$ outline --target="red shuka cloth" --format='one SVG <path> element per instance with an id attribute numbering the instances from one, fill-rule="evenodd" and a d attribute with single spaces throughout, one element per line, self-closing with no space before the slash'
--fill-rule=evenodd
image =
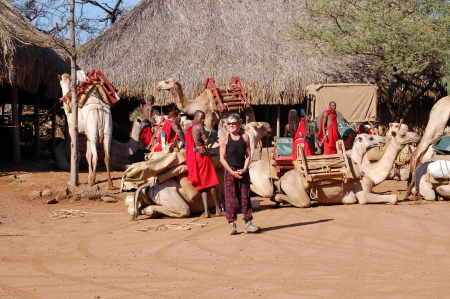
<path id="1" fill-rule="evenodd" d="M 151 140 L 152 134 L 152 130 L 151 126 L 147 126 L 145 127 L 144 127 L 140 135 L 140 140 L 147 146 Z"/>
<path id="2" fill-rule="evenodd" d="M 178 136 L 172 128 L 171 124 L 172 126 L 173 119 L 169 119 L 164 122 L 162 129 L 162 130 L 165 134 L 165 142 L 166 144 L 170 144 L 175 142 L 178 140 Z M 157 140 L 158 144 L 154 150 L 152 151 L 155 152 L 159 152 L 163 150 L 162 145 L 161 139 L 161 135 L 160 133 Z"/>
<path id="3" fill-rule="evenodd" d="M 314 155 L 314 154 L 309 144 L 306 140 L 306 118 L 302 117 L 300 120 L 297 130 L 294 137 L 293 147 L 292 152 L 294 161 L 295 160 L 297 159 L 297 145 L 301 143 L 305 144 L 304 145 L 304 151 L 306 156 L 310 156 Z"/>
<path id="4" fill-rule="evenodd" d="M 338 124 L 337 126 L 336 112 L 331 109 L 327 109 L 323 114 L 321 118 L 319 130 L 318 135 L 319 140 L 323 142 L 324 148 L 324 155 L 337 154 L 336 143 L 339 139 Z M 325 129 L 327 132 L 327 141 L 323 140 L 325 132 L 323 132 L 322 128 L 323 126 L 324 118 L 328 116 L 329 114 L 331 121 Z"/>
<path id="5" fill-rule="evenodd" d="M 198 123 L 194 122 L 187 128 L 185 137 L 186 141 L 186 163 L 188 170 L 188 179 L 196 189 L 198 191 L 211 187 L 219 184 L 218 179 L 211 159 L 208 155 L 204 155 L 200 153 L 194 152 L 195 145 L 194 140 L 192 134 L 192 127 Z"/>

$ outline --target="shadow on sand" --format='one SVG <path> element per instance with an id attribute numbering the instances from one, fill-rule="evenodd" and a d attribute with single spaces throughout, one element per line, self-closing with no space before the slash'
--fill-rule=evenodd
<path id="1" fill-rule="evenodd" d="M 326 222 L 332 221 L 335 219 L 321 219 L 321 220 L 305 222 L 294 223 L 290 224 L 275 226 L 270 227 L 262 228 L 262 232 L 266 232 L 269 231 L 282 229 L 287 228 L 297 227 L 300 226 L 316 224 Z"/>

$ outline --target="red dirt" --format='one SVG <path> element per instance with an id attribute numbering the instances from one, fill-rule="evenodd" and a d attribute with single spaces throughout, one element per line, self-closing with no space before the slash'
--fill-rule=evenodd
<path id="1" fill-rule="evenodd" d="M 267 200 L 262 201 L 261 209 L 254 213 L 254 223 L 265 228 L 261 234 L 229 236 L 225 218 L 209 218 L 205 227 L 193 226 L 189 231 L 135 231 L 163 224 L 184 224 L 196 219 L 142 219 L 133 223 L 122 201 L 115 203 L 82 200 L 74 202 L 66 199 L 57 204 L 48 205 L 45 198 L 29 199 L 30 191 L 68 186 L 69 174 L 64 172 L 24 172 L 23 182 L 14 181 L 10 176 L 18 175 L 18 171 L 6 172 L 2 171 L 0 178 L 0 298 L 131 298 L 166 297 L 171 298 L 266 297 L 270 298 L 327 297 L 346 298 L 359 297 L 425 297 L 442 298 L 448 296 L 450 289 L 450 202 L 401 202 L 397 205 L 322 206 L 306 209 L 287 207 L 272 209 L 273 204 Z M 90 212 L 82 217 L 52 219 L 51 213 L 62 209 L 72 209 Z M 387 181 L 378 190 L 393 190 L 400 193 L 405 191 L 405 183 Z M 119 185 L 120 173 L 114 172 L 115 186 Z M 242 220 L 238 221 L 238 230 L 242 231 Z M 82 174 L 81 182 L 86 183 L 86 174 Z"/>

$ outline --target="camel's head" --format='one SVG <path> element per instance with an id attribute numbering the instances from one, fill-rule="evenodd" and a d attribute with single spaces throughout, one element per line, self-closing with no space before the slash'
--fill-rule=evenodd
<path id="1" fill-rule="evenodd" d="M 366 151 L 372 148 L 377 146 L 381 146 L 385 143 L 384 136 L 365 134 L 367 133 L 361 133 L 356 136 L 353 147 L 362 149 L 362 150 Z"/>
<path id="2" fill-rule="evenodd" d="M 245 131 L 249 136 L 253 136 L 259 139 L 260 139 L 266 136 L 270 136 L 272 132 L 271 128 L 269 123 L 265 122 L 250 122 L 245 125 Z"/>
<path id="3" fill-rule="evenodd" d="M 402 146 L 408 144 L 420 142 L 421 136 L 414 132 L 409 131 L 409 129 L 407 125 L 400 123 L 390 123 L 389 126 L 389 130 L 387 136 L 391 136 L 395 143 Z"/>
<path id="4" fill-rule="evenodd" d="M 143 128 L 150 124 L 148 120 L 145 118 L 141 116 L 136 116 L 133 120 L 133 128 L 136 127 L 140 129 L 141 132 Z"/>
<path id="5" fill-rule="evenodd" d="M 168 78 L 168 79 L 158 82 L 156 85 L 157 90 L 168 90 L 175 86 L 178 82 L 177 79 L 173 78 Z"/>
<path id="6" fill-rule="evenodd" d="M 65 73 L 66 74 L 58 75 L 58 76 L 60 83 L 61 87 L 64 88 L 69 86 L 70 85 L 70 81 L 71 79 L 70 75 Z"/>

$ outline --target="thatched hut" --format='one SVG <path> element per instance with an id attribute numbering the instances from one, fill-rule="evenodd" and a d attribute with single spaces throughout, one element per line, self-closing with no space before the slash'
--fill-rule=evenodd
<path id="1" fill-rule="evenodd" d="M 29 21 L 20 15 L 16 9 L 7 1 L 0 1 L 0 90 L 2 110 L 2 117 L 0 126 L 13 130 L 13 148 L 14 160 L 20 160 L 20 138 L 19 107 L 25 105 L 34 105 L 34 109 L 36 118 L 34 132 L 39 132 L 39 123 L 38 119 L 40 107 L 53 107 L 60 94 L 60 89 L 57 74 L 69 71 L 69 63 L 63 53 L 49 48 L 54 43 L 50 37 L 33 27 Z M 12 108 L 12 121 L 6 120 L 5 115 L 5 103 L 10 103 Z M 39 134 L 35 134 L 35 148 L 39 149 Z"/>
<path id="2" fill-rule="evenodd" d="M 232 76 L 239 76 L 244 83 L 253 105 L 293 105 L 302 103 L 304 96 L 304 86 L 316 82 L 338 82 L 342 77 L 342 71 L 338 74 L 335 70 L 348 70 L 343 65 L 342 60 L 322 57 L 318 52 L 289 37 L 292 20 L 301 17 L 302 12 L 295 8 L 298 2 L 293 0 L 250 0 L 246 1 L 224 0 L 197 0 L 193 1 L 177 0 L 143 0 L 133 10 L 98 37 L 87 43 L 79 56 L 79 65 L 85 69 L 101 69 L 119 91 L 121 97 L 142 98 L 154 93 L 157 99 L 156 104 L 166 105 L 172 102 L 172 98 L 166 93 L 155 93 L 155 83 L 169 77 L 176 77 L 182 85 L 188 98 L 193 98 L 199 94 L 202 85 L 207 77 L 213 77 L 221 85 L 227 84 Z M 354 82 L 367 82 L 362 73 L 346 75 Z"/>

